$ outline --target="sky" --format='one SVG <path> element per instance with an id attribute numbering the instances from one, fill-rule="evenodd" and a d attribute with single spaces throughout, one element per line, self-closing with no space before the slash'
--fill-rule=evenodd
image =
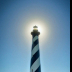
<path id="1" fill-rule="evenodd" d="M 39 42 L 40 54 L 41 72 L 70 72 L 70 0 L 0 0 L 0 72 L 30 72 L 30 67 L 31 53 L 32 41 L 32 37 L 30 33 L 31 33 L 32 29 L 33 26 L 36 25 L 41 28 L 41 29 L 39 37 Z"/>

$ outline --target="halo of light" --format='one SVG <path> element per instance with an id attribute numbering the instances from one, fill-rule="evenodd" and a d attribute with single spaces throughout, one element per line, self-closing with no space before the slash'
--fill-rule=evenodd
<path id="1" fill-rule="evenodd" d="M 31 33 L 33 31 L 33 26 L 35 26 L 35 25 L 38 26 L 38 31 L 40 32 L 40 35 L 39 35 L 39 42 L 40 42 L 40 44 L 44 44 L 46 41 L 47 38 L 48 38 L 48 35 L 49 35 L 49 29 L 48 26 L 46 26 L 47 24 L 44 22 L 43 21 L 35 21 L 34 22 L 33 21 L 31 22 L 31 21 L 29 22 L 27 22 L 25 26 L 23 26 L 24 28 L 23 28 L 23 34 L 24 34 L 23 36 L 25 37 L 25 41 L 27 42 L 27 44 L 30 44 L 31 45 L 31 42 L 32 42 L 32 36 L 31 36 Z M 29 42 L 29 43 L 28 43 Z"/>

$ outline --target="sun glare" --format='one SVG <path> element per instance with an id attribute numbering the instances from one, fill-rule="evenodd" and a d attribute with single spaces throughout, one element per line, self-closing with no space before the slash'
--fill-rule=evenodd
<path id="1" fill-rule="evenodd" d="M 42 32 L 41 27 L 38 27 L 38 31 L 41 32 Z"/>
<path id="2" fill-rule="evenodd" d="M 35 24 L 38 28 L 38 30 L 41 34 L 42 32 L 42 28 L 41 23 L 35 22 L 33 22 L 32 25 L 33 25 L 31 31 L 33 30 L 33 26 L 35 26 Z"/>
<path id="3" fill-rule="evenodd" d="M 47 28 L 46 23 L 41 21 L 30 22 L 32 21 L 28 22 L 25 27 L 25 28 L 23 28 L 24 29 L 24 32 L 23 33 L 25 37 L 27 42 L 28 39 L 31 42 L 32 39 L 32 36 L 31 33 L 33 31 L 33 28 L 36 25 L 38 27 L 38 30 L 40 32 L 39 38 L 41 43 L 44 43 L 44 41 L 46 40 L 46 38 L 48 38 L 48 36 L 47 36 L 49 34 L 49 28 Z M 24 27 L 24 26 L 23 26 Z M 25 32 L 25 33 L 24 33 Z"/>

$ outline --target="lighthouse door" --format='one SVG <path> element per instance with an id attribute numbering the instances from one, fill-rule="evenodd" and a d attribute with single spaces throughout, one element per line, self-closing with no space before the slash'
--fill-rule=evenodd
<path id="1" fill-rule="evenodd" d="M 33 72 L 33 68 L 32 71 Z"/>

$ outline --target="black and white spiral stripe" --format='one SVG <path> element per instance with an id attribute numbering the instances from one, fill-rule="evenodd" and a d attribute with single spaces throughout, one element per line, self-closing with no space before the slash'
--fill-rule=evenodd
<path id="1" fill-rule="evenodd" d="M 31 59 L 30 72 L 41 72 L 40 63 L 40 59 L 39 46 L 38 36 L 33 36 L 32 45 L 31 55 Z"/>

